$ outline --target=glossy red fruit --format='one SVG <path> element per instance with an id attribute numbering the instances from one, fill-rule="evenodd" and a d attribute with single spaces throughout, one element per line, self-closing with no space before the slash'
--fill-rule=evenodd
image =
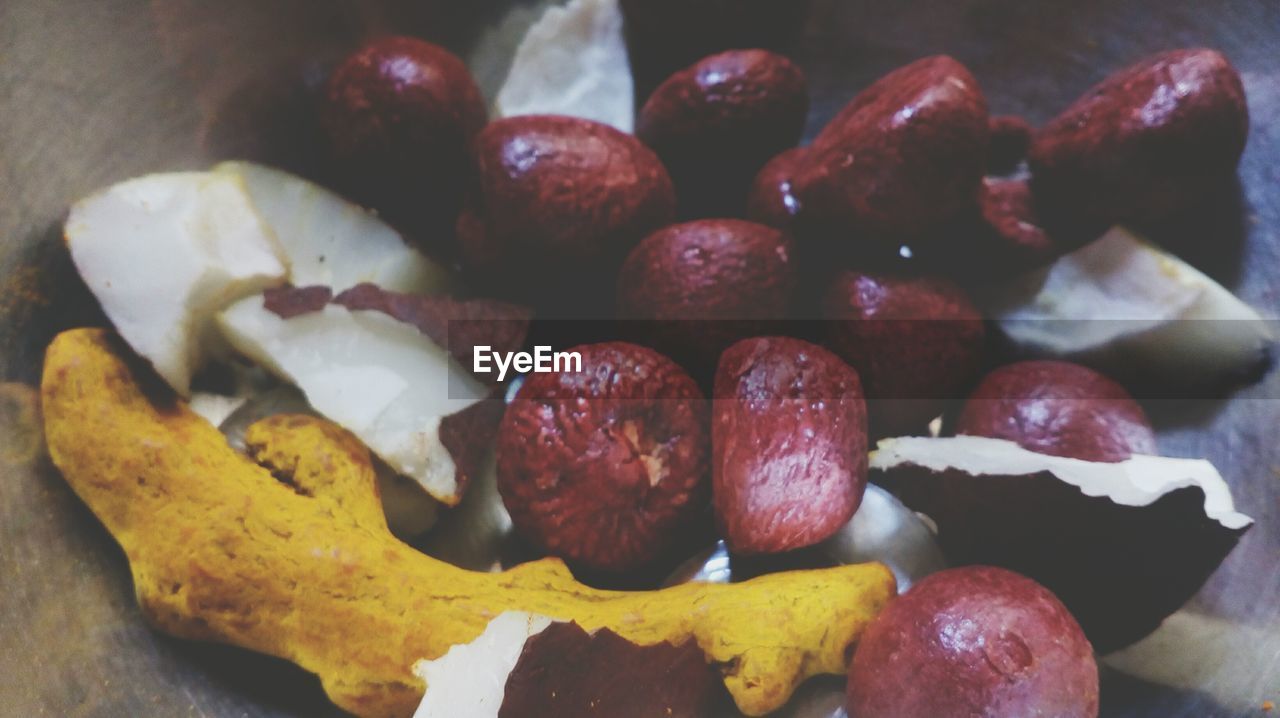
<path id="1" fill-rule="evenodd" d="M 755 178 L 747 199 L 747 216 L 750 220 L 788 231 L 793 230 L 801 207 L 798 198 L 794 195 L 793 178 L 798 164 L 806 150 L 805 148 L 793 148 L 775 156 L 763 166 Z"/>
<path id="2" fill-rule="evenodd" d="M 801 205 L 805 229 L 844 241 L 903 242 L 929 235 L 970 211 L 987 164 L 988 122 L 986 102 L 976 80 L 964 65 L 949 57 L 937 56 L 919 60 L 888 74 L 861 92 L 826 126 L 798 161 L 792 181 L 793 190 Z"/>
<path id="3" fill-rule="evenodd" d="M 442 47 L 412 37 L 391 36 L 374 40 L 340 62 L 327 81 L 320 117 L 331 148 L 360 198 L 392 213 L 397 220 L 411 214 L 415 221 L 430 213 L 427 224 L 453 223 L 470 165 L 467 147 L 488 119 L 482 95 L 463 61 Z"/>
<path id="4" fill-rule="evenodd" d="M 1195 204 L 1233 175 L 1246 143 L 1249 119 L 1242 82 L 1236 69 L 1220 52 L 1207 49 L 1183 49 L 1152 55 L 1112 75 L 1088 91 L 1036 134 L 1029 155 L 1036 192 L 1055 217 L 1105 226 L 1120 222 L 1149 222 L 1163 219 L 1181 207 Z"/>
<path id="5" fill-rule="evenodd" d="M 872 434 L 877 437 L 925 433 L 929 422 L 941 414 L 950 401 L 963 397 L 980 370 L 985 344 L 985 329 L 981 314 L 961 288 L 945 279 L 883 275 L 846 270 L 835 277 L 823 298 L 823 315 L 827 322 L 827 346 L 858 370 L 868 395 Z"/>
<path id="6" fill-rule="evenodd" d="M 579 346 L 567 351 L 581 354 L 581 369 L 530 374 L 503 416 L 496 446 L 499 490 L 516 529 L 534 545 L 577 566 L 598 571 L 624 572 L 656 561 L 707 502 L 708 405 L 694 381 L 675 363 L 648 348 L 616 342 Z"/>
<path id="7" fill-rule="evenodd" d="M 718 219 L 697 221 L 669 226 L 647 237 L 628 255 L 618 279 L 618 306 L 620 317 L 653 321 L 652 332 L 662 348 L 677 355 L 713 364 L 722 350 L 739 339 L 759 332 L 764 321 L 787 318 L 796 286 L 797 274 L 791 240 L 779 230 L 742 220 Z"/>
<path id="8" fill-rule="evenodd" d="M 614 274 L 629 250 L 645 236 L 674 219 L 675 199 L 671 180 L 657 156 L 634 137 L 597 122 L 564 116 L 537 115 L 513 117 L 493 122 L 474 141 L 478 183 L 459 220 L 458 231 L 464 262 L 481 283 L 542 303 L 581 305 L 597 299 L 598 290 L 606 286 L 611 296 Z"/>
<path id="9" fill-rule="evenodd" d="M 857 373 L 828 350 L 794 338 L 768 337 L 743 340 L 723 352 L 715 381 L 712 438 L 713 501 L 718 525 L 731 552 L 742 554 L 767 554 L 799 549 L 820 542 L 838 531 L 856 511 L 866 486 L 867 460 L 866 410 Z"/>
<path id="10" fill-rule="evenodd" d="M 799 142 L 809 106 L 807 83 L 801 69 L 784 56 L 763 50 L 735 50 L 709 56 L 667 78 L 650 96 L 638 114 L 636 135 L 657 152 L 673 177 L 684 213 L 741 213 L 751 179 L 771 157 Z"/>
<path id="11" fill-rule="evenodd" d="M 925 578 L 886 607 L 868 627 L 858 645 L 849 674 L 847 707 L 850 715 L 883 718 L 941 718 L 1054 716 L 1058 718 L 1093 718 L 1099 711 L 1099 677 L 1092 647 L 1072 615 L 1050 591 L 1024 576 L 998 568 L 977 566 L 947 570 Z"/>
<path id="12" fill-rule="evenodd" d="M 1122 386 L 1092 369 L 1068 362 L 1046 360 L 1020 362 L 1004 366 L 987 375 L 969 397 L 956 423 L 955 433 L 1011 440 L 1031 451 L 1091 461 L 1119 462 L 1134 454 L 1157 454 L 1155 434 L 1143 409 Z"/>

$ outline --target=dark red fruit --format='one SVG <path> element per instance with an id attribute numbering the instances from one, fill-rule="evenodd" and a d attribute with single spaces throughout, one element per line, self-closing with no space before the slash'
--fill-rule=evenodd
<path id="1" fill-rule="evenodd" d="M 706 503 L 708 458 L 707 403 L 694 381 L 679 366 L 652 350 L 632 344 L 617 342 L 579 346 L 568 351 L 581 353 L 581 370 L 530 374 L 508 408 L 500 426 L 496 447 L 499 491 L 518 531 L 537 547 L 581 567 L 619 573 L 656 561 Z"/>
<path id="2" fill-rule="evenodd" d="M 1007 365 L 988 374 L 969 397 L 956 423 L 956 433 L 1011 440 L 1031 451 L 1091 461 L 1119 462 L 1134 454 L 1157 454 L 1155 434 L 1143 410 L 1122 386 L 1092 369 L 1068 362 L 1046 360 L 1021 362 Z"/>
<path id="3" fill-rule="evenodd" d="M 984 347 L 985 327 L 980 313 L 962 289 L 948 281 L 935 278 L 890 276 L 848 271 L 839 273 L 828 289 L 823 302 L 828 347 L 857 370 L 867 391 L 873 437 L 923 433 L 932 419 L 940 415 L 950 401 L 962 397 L 980 370 Z"/>
<path id="4" fill-rule="evenodd" d="M 329 76 L 320 117 L 334 154 L 345 171 L 353 175 L 351 184 L 361 198 L 391 212 L 396 220 L 407 214 L 420 221 L 423 211 L 446 219 L 428 218 L 427 223 L 454 222 L 470 165 L 467 147 L 487 121 L 487 111 L 479 90 L 462 60 L 437 45 L 411 37 L 395 36 L 376 39 L 346 58 Z"/>
<path id="5" fill-rule="evenodd" d="M 785 57 L 763 50 L 733 50 L 708 57 L 672 75 L 655 90 L 638 114 L 636 135 L 657 152 L 673 177 L 682 208 L 687 213 L 741 212 L 751 179 L 771 157 L 799 142 L 809 105 L 807 83 L 801 69 Z"/>
<path id="6" fill-rule="evenodd" d="M 1123 69 L 1096 85 L 1036 134 L 1029 156 L 1036 192 L 1054 217 L 1104 226 L 1124 222 L 1151 222 L 1163 219 L 1179 208 L 1197 203 L 1233 175 L 1246 143 L 1249 120 L 1243 87 L 1237 71 L 1221 53 L 1206 49 L 1186 49 L 1156 54 Z"/>
<path id="7" fill-rule="evenodd" d="M 750 220 L 785 230 L 793 230 L 800 210 L 800 203 L 794 192 L 792 183 L 797 166 L 807 148 L 794 148 L 779 154 L 766 163 L 756 176 L 747 201 L 747 216 Z"/>
<path id="8" fill-rule="evenodd" d="M 1072 615 L 1050 591 L 1028 578 L 1003 569 L 977 566 L 944 571 L 925 578 L 887 606 L 867 628 L 855 652 L 848 684 L 848 710 L 851 716 L 883 718 L 941 718 L 1053 716 L 1057 718 L 1091 718 L 1099 714 L 1098 670 L 1091 645 Z"/>
<path id="9" fill-rule="evenodd" d="M 924 58 L 888 74 L 857 95 L 820 133 L 810 148 L 799 158 L 791 186 L 801 205 L 805 229 L 839 239 L 899 243 L 930 235 L 970 211 L 987 163 L 987 108 L 982 92 L 968 69 L 948 56 Z"/>
<path id="10" fill-rule="evenodd" d="M 696 221 L 667 227 L 647 237 L 631 252 L 623 266 L 618 283 L 618 307 L 621 317 L 656 321 L 654 340 L 673 353 L 714 363 L 720 352 L 737 340 L 760 331 L 760 321 L 786 318 L 796 286 L 796 269 L 790 240 L 781 231 L 742 220 L 719 219 Z"/>
<path id="11" fill-rule="evenodd" d="M 541 303 L 580 305 L 593 301 L 598 290 L 606 286 L 611 296 L 613 275 L 628 251 L 648 233 L 673 221 L 675 208 L 674 190 L 666 170 L 653 152 L 633 137 L 601 123 L 563 116 L 521 116 L 495 121 L 483 130 L 474 142 L 478 184 L 457 225 L 464 261 L 480 281 L 506 293 L 526 296 Z"/>
<path id="12" fill-rule="evenodd" d="M 717 522 L 730 550 L 739 554 L 777 553 L 806 547 L 824 540 L 841 528 L 856 511 L 866 486 L 867 460 L 866 412 L 858 374 L 828 350 L 796 339 L 772 337 L 742 340 L 725 351 L 716 374 L 713 426 L 713 494 Z"/>

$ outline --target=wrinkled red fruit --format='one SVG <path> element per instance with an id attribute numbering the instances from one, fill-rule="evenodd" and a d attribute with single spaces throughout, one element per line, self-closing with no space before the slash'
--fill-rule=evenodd
<path id="1" fill-rule="evenodd" d="M 1115 223 L 1157 221 L 1186 205 L 1193 205 L 1232 175 L 1245 146 L 1249 122 L 1243 87 L 1237 71 L 1221 53 L 1206 49 L 1185 49 L 1150 56 L 1122 70 L 1095 86 L 1036 134 L 1029 155 L 1036 192 L 1056 216 L 1106 226 Z"/>
<path id="2" fill-rule="evenodd" d="M 866 411 L 858 374 L 835 355 L 822 348 L 797 339 L 774 337 L 742 340 L 724 352 L 715 379 L 712 437 L 713 502 L 717 521 L 729 549 L 738 554 L 777 553 L 807 547 L 824 540 L 841 528 L 856 511 L 866 486 L 867 462 Z"/>
<path id="3" fill-rule="evenodd" d="M 1011 440 L 1030 451 L 1091 461 L 1116 462 L 1135 454 L 1157 454 L 1155 435 L 1144 411 L 1120 385 L 1092 369 L 1065 361 L 1021 361 L 1004 366 L 988 374 L 969 397 L 956 423 L 955 433 Z"/>
<path id="4" fill-rule="evenodd" d="M 427 208 L 453 223 L 470 163 L 466 147 L 488 120 L 483 97 L 463 62 L 447 50 L 416 38 L 393 36 L 374 40 L 346 58 L 329 76 L 320 117 L 334 154 L 345 170 L 353 174 L 353 185 L 362 198 L 397 216 Z"/>
<path id="5" fill-rule="evenodd" d="M 655 561 L 706 502 L 708 453 L 707 404 L 695 382 L 675 363 L 648 348 L 617 342 L 579 346 L 568 351 L 581 353 L 582 370 L 530 374 L 505 413 L 496 443 L 498 488 L 516 529 L 538 548 L 587 569 L 620 573 Z"/>
<path id="6" fill-rule="evenodd" d="M 827 345 L 857 370 L 867 391 L 873 437 L 924 433 L 930 421 L 940 415 L 950 401 L 963 396 L 980 369 L 984 346 L 985 329 L 981 315 L 962 289 L 946 280 L 922 277 L 903 277 L 848 271 L 839 273 L 828 289 L 823 301 L 823 313 L 827 321 Z"/>
<path id="7" fill-rule="evenodd" d="M 940 718 L 1053 716 L 1057 718 L 1090 718 L 1098 715 L 1099 679 L 1092 648 L 1074 618 L 1050 591 L 1028 578 L 1002 569 L 979 566 L 947 570 L 927 577 L 888 605 L 869 626 L 860 641 L 849 673 L 848 710 L 851 716 L 883 718 Z"/>
<path id="8" fill-rule="evenodd" d="M 637 139 L 601 123 L 563 116 L 537 115 L 496 120 L 483 130 L 475 141 L 478 184 L 457 225 L 465 265 L 490 286 L 545 303 L 579 305 L 592 300 L 593 290 L 607 287 L 611 296 L 613 274 L 629 250 L 643 237 L 674 219 L 675 201 L 671 180 L 657 156 Z"/>
<path id="9" fill-rule="evenodd" d="M 756 332 L 762 320 L 783 319 L 787 314 L 796 285 L 796 269 L 790 240 L 783 233 L 765 226 L 740 220 L 720 219 L 696 221 L 667 227 L 647 237 L 631 253 L 624 264 L 618 282 L 618 306 L 621 317 L 657 321 L 651 332 L 661 347 L 681 356 L 713 362 L 722 350 L 735 341 Z"/>
<path id="10" fill-rule="evenodd" d="M 799 142 L 809 105 L 807 82 L 799 67 L 783 56 L 763 50 L 735 50 L 707 57 L 671 76 L 656 89 L 638 113 L 636 135 L 657 152 L 673 177 L 681 205 L 685 213 L 741 212 L 750 180 L 771 157 Z"/>
<path id="11" fill-rule="evenodd" d="M 989 145 L 987 171 L 993 174 L 1001 174 L 1012 171 L 1025 157 L 1031 143 L 1033 128 L 1024 118 L 1014 115 L 991 116 L 988 122 Z"/>
<path id="12" fill-rule="evenodd" d="M 800 204 L 794 193 L 792 182 L 798 164 L 807 148 L 793 148 L 779 154 L 766 163 L 756 176 L 747 201 L 747 216 L 750 220 L 788 231 L 793 229 L 800 210 Z"/>
<path id="13" fill-rule="evenodd" d="M 805 228 L 840 240 L 904 242 L 931 234 L 970 210 L 987 162 L 987 107 L 977 82 L 966 68 L 951 57 L 937 56 L 917 61 L 888 74 L 861 92 L 828 124 L 798 161 L 792 183 L 795 196 L 800 200 Z"/>

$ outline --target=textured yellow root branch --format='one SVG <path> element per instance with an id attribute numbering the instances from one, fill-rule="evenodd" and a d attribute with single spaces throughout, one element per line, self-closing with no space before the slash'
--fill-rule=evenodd
<path id="1" fill-rule="evenodd" d="M 606 592 L 579 585 L 560 562 L 546 559 L 499 574 L 472 573 L 427 557 L 394 539 L 385 527 L 367 451 L 347 433 L 318 419 L 278 416 L 255 425 L 246 436 L 255 457 L 270 470 L 231 450 L 216 429 L 173 399 L 147 397 L 112 335 L 96 330 L 74 330 L 61 334 L 47 350 L 42 395 L 49 452 L 74 489 L 113 534 L 128 556 L 140 605 L 157 628 L 177 636 L 225 642 L 288 659 L 319 675 L 333 702 L 364 717 L 411 715 L 424 687 L 409 669 L 416 659 L 438 657 L 455 644 L 472 641 L 499 612 L 520 610 L 578 622 L 590 630 L 605 626 L 640 644 L 695 638 L 708 659 L 723 667 L 727 687 L 742 711 L 756 716 L 781 706 L 800 682 L 812 675 L 845 671 L 847 650 L 894 592 L 893 576 L 879 564 L 777 574 L 734 585 L 686 585 L 654 592 Z"/>

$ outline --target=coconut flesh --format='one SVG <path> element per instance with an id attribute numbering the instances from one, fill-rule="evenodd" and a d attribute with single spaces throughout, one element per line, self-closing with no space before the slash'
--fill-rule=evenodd
<path id="1" fill-rule="evenodd" d="M 372 213 L 309 181 L 281 170 L 253 163 L 236 161 L 217 164 L 213 172 L 241 179 L 255 209 L 273 235 L 287 263 L 289 283 L 301 287 L 318 285 L 330 287 L 335 294 L 361 283 L 372 283 L 386 290 L 419 293 L 439 293 L 451 289 L 455 282 L 447 269 L 409 246 L 399 233 Z"/>
<path id="2" fill-rule="evenodd" d="M 519 660 L 527 640 L 550 626 L 553 620 L 543 616 L 509 610 L 494 618 L 478 638 L 467 644 L 455 645 L 444 655 L 434 660 L 420 660 L 413 667 L 414 671 L 429 687 L 413 718 L 455 718 L 462 715 L 477 718 L 497 718 L 503 703 L 507 679 Z"/>
<path id="3" fill-rule="evenodd" d="M 549 8 L 527 32 L 518 47 L 508 75 L 497 95 L 494 115 L 499 118 L 535 114 L 557 114 L 583 118 L 607 124 L 627 133 L 634 131 L 634 85 L 624 33 L 624 19 L 618 0 L 572 0 L 566 5 Z"/>
<path id="4" fill-rule="evenodd" d="M 179 394 L 189 396 L 192 376 L 213 357 L 223 348 L 212 322 L 217 311 L 233 301 L 285 281 L 287 268 L 273 236 L 255 211 L 242 181 L 237 178 L 203 171 L 149 175 L 124 181 L 75 203 L 65 225 L 66 240 L 76 268 L 123 339 Z"/>
<path id="5" fill-rule="evenodd" d="M 1276 336 L 1274 324 L 1203 273 L 1124 228 L 1118 226 L 1091 243 L 1026 276 L 978 294 L 975 299 L 1011 340 L 1031 353 L 1074 360 L 1123 376 L 1139 370 L 1148 379 L 1182 382 L 1217 383 L 1254 374 L 1265 363 Z"/>
<path id="6" fill-rule="evenodd" d="M 227 339 L 239 351 L 303 391 L 309 404 L 321 415 L 351 431 L 394 470 L 417 481 L 433 498 L 453 506 L 462 498 L 454 460 L 440 439 L 440 422 L 486 398 L 490 392 L 454 362 L 450 354 L 411 326 L 379 312 L 350 310 L 332 303 L 319 310 L 285 320 L 265 307 L 260 295 L 240 301 L 221 314 L 218 321 Z"/>

